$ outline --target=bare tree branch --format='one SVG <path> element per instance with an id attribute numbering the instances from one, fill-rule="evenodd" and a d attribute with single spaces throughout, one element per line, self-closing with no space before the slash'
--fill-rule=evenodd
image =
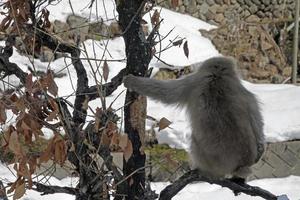
<path id="1" fill-rule="evenodd" d="M 73 188 L 69 187 L 63 187 L 55 186 L 45 185 L 37 182 L 33 182 L 33 184 L 37 187 L 31 189 L 35 190 L 39 192 L 42 192 L 42 196 L 43 195 L 58 193 L 64 193 L 68 194 L 75 195 L 78 193 L 78 189 Z"/>
<path id="2" fill-rule="evenodd" d="M 8 200 L 6 193 L 5 188 L 1 180 L 0 181 L 0 200 Z"/>
<path id="3" fill-rule="evenodd" d="M 265 199 L 270 200 L 276 200 L 280 198 L 277 196 L 267 191 L 255 186 L 251 186 L 245 183 L 240 183 L 233 181 L 229 179 L 219 180 L 213 180 L 201 175 L 201 171 L 200 173 L 199 170 L 192 170 L 188 172 L 187 172 L 173 183 L 165 188 L 160 194 L 159 200 L 170 200 L 180 191 L 187 185 L 195 181 L 202 181 L 207 182 L 211 184 L 215 184 L 219 185 L 223 187 L 226 187 L 233 191 L 235 195 L 242 193 L 253 196 L 259 196 Z M 288 197 L 284 199 L 288 200 Z"/>
<path id="4" fill-rule="evenodd" d="M 22 84 L 25 84 L 27 73 L 26 73 L 14 63 L 12 63 L 9 61 L 9 57 L 13 54 L 13 46 L 15 43 L 15 36 L 10 36 L 7 38 L 6 45 L 2 50 L 1 48 L 0 57 L 0 73 L 2 73 L 3 71 L 4 75 L 0 78 L 4 78 L 7 76 L 15 74 L 20 80 Z"/>

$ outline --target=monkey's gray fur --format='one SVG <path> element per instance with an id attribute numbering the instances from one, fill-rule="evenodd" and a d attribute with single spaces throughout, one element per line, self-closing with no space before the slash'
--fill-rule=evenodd
<path id="1" fill-rule="evenodd" d="M 197 72 L 178 80 L 170 80 L 164 81 L 130 75 L 126 76 L 123 81 L 127 88 L 167 104 L 176 104 L 180 106 L 186 106 L 190 119 L 192 132 L 191 141 L 191 157 L 194 167 L 198 168 L 208 176 L 215 178 L 222 178 L 230 176 L 246 178 L 250 171 L 248 168 L 259 160 L 264 150 L 263 123 L 257 100 L 254 95 L 245 88 L 241 83 L 235 71 L 236 63 L 232 58 L 224 57 L 216 57 L 208 59 L 204 62 Z"/>

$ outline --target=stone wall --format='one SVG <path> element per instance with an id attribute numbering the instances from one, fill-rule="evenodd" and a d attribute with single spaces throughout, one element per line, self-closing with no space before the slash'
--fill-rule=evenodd
<path id="1" fill-rule="evenodd" d="M 186 13 L 212 24 L 226 24 L 228 20 L 239 19 L 244 19 L 256 17 L 263 19 L 292 18 L 294 10 L 294 0 L 174 0 L 158 0 L 158 4 L 170 9 L 177 11 L 181 13 Z M 171 2 L 177 2 L 178 6 L 175 4 Z"/>
<path id="2" fill-rule="evenodd" d="M 291 175 L 295 175 L 300 176 L 300 140 L 296 141 L 292 141 L 272 143 L 268 145 L 266 151 L 261 160 L 257 164 L 252 167 L 253 174 L 248 179 L 266 178 L 270 178 L 285 177 Z"/>
<path id="3" fill-rule="evenodd" d="M 202 35 L 210 39 L 217 49 L 222 55 L 235 57 L 238 60 L 241 77 L 246 80 L 256 83 L 280 83 L 287 82 L 291 76 L 292 50 L 292 31 L 288 31 L 284 28 L 291 23 L 293 16 L 295 3 L 294 0 L 166 0 L 168 1 L 159 0 L 158 4 L 182 13 L 189 14 L 211 24 L 215 24 L 219 27 L 210 31 L 200 30 Z"/>

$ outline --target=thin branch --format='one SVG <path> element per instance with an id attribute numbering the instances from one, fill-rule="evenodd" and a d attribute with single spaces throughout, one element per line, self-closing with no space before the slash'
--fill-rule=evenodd
<path id="1" fill-rule="evenodd" d="M 202 181 L 207 182 L 211 184 L 215 184 L 219 185 L 223 187 L 226 187 L 233 191 L 235 195 L 242 193 L 253 196 L 259 196 L 265 199 L 270 200 L 277 200 L 279 197 L 267 191 L 255 186 L 251 186 L 245 183 L 241 183 L 235 182 L 229 179 L 219 180 L 213 180 L 201 175 L 201 174 L 202 173 L 197 170 L 192 170 L 188 172 L 187 172 L 173 183 L 165 188 L 160 194 L 159 200 L 170 200 L 180 191 L 187 185 L 195 181 Z M 285 199 L 288 200 L 287 196 Z M 283 197 L 282 195 L 281 198 Z"/>
<path id="2" fill-rule="evenodd" d="M 116 76 L 111 79 L 111 82 L 106 83 L 102 85 L 101 86 L 101 90 L 99 90 L 103 92 L 102 96 L 103 95 L 105 97 L 111 95 L 118 87 L 118 86 L 122 84 L 123 77 L 127 74 L 127 70 L 125 68 L 121 70 Z M 90 101 L 95 99 L 99 97 L 98 88 L 97 90 L 97 85 L 89 87 L 87 94 L 89 97 Z"/>
<path id="3" fill-rule="evenodd" d="M 68 194 L 75 195 L 78 193 L 78 189 L 73 188 L 69 187 L 50 186 L 42 184 L 37 182 L 33 182 L 33 184 L 37 187 L 31 189 L 35 190 L 39 192 L 42 192 L 42 195 L 52 194 L 57 193 L 64 193 Z"/>
<path id="4" fill-rule="evenodd" d="M 0 181 L 0 199 L 3 200 L 8 200 L 6 193 L 5 187 L 4 186 L 1 180 Z"/>
<path id="5" fill-rule="evenodd" d="M 15 38 L 14 36 L 10 36 L 7 38 L 6 45 L 2 50 L 1 48 L 0 57 L 0 73 L 3 72 L 4 72 L 3 78 L 2 76 L 1 79 L 5 78 L 6 76 L 13 75 L 13 74 L 17 76 L 20 79 L 21 83 L 25 84 L 27 73 L 26 73 L 14 63 L 12 63 L 9 61 L 9 57 L 12 56 L 13 52 L 13 46 L 15 43 Z"/>

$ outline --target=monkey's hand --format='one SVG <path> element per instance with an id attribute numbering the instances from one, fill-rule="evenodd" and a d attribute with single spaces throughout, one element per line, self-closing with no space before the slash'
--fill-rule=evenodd
<path id="1" fill-rule="evenodd" d="M 133 76 L 135 75 L 130 74 L 126 76 L 123 78 L 123 80 L 124 86 L 130 90 L 134 90 L 134 87 L 137 83 L 137 77 Z"/>

